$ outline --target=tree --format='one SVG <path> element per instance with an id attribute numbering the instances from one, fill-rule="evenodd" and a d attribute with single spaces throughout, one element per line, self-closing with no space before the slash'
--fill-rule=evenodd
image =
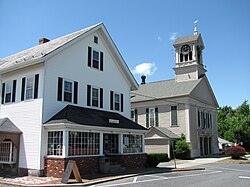
<path id="1" fill-rule="evenodd" d="M 175 146 L 175 150 L 174 148 L 176 158 L 182 159 L 186 159 L 190 158 L 191 149 L 189 144 L 186 141 L 185 135 L 183 134 L 181 134 L 181 138 L 177 140 Z"/>
<path id="2" fill-rule="evenodd" d="M 229 141 L 236 142 L 243 142 L 243 146 L 250 148 L 250 107 L 247 101 L 244 101 L 240 106 L 235 109 L 232 109 L 232 107 L 228 106 L 223 107 L 219 109 L 218 116 L 218 127 L 219 135 L 223 138 Z"/>

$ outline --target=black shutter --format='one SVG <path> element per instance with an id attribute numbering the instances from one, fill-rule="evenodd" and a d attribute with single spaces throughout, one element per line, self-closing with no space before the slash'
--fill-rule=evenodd
<path id="1" fill-rule="evenodd" d="M 34 93 L 34 99 L 38 98 L 38 93 L 39 79 L 39 74 L 36 74 L 35 76 L 35 80 Z"/>
<path id="2" fill-rule="evenodd" d="M 159 125 L 158 112 L 158 108 L 155 108 L 155 126 L 158 127 Z"/>
<path id="3" fill-rule="evenodd" d="M 103 108 L 103 90 L 104 89 L 100 88 L 100 108 Z"/>
<path id="4" fill-rule="evenodd" d="M 88 66 L 91 67 L 92 55 L 92 48 L 90 47 L 88 47 Z"/>
<path id="5" fill-rule="evenodd" d="M 74 104 L 77 104 L 78 100 L 78 82 L 74 81 L 74 97 L 73 101 L 74 99 Z"/>
<path id="6" fill-rule="evenodd" d="M 21 93 L 21 101 L 24 101 L 25 91 L 25 84 L 26 78 L 24 78 L 26 77 L 22 78 L 22 82 Z"/>
<path id="7" fill-rule="evenodd" d="M 87 106 L 91 106 L 91 86 L 89 85 L 87 85 Z"/>
<path id="8" fill-rule="evenodd" d="M 123 94 L 121 94 L 121 112 L 123 112 Z"/>
<path id="9" fill-rule="evenodd" d="M 110 110 L 113 110 L 113 91 L 110 91 Z"/>
<path id="10" fill-rule="evenodd" d="M 58 101 L 62 101 L 62 90 L 63 82 L 63 78 L 59 77 L 58 78 L 58 90 L 57 99 Z"/>
<path id="11" fill-rule="evenodd" d="M 16 80 L 13 80 L 13 84 L 12 93 L 12 102 L 15 102 L 16 92 Z"/>
<path id="12" fill-rule="evenodd" d="M 3 83 L 2 86 L 2 104 L 4 104 L 4 100 L 5 92 L 5 83 Z"/>
<path id="13" fill-rule="evenodd" d="M 103 71 L 103 52 L 100 52 L 100 70 Z"/>
<path id="14" fill-rule="evenodd" d="M 146 127 L 149 128 L 149 108 L 146 108 Z"/>

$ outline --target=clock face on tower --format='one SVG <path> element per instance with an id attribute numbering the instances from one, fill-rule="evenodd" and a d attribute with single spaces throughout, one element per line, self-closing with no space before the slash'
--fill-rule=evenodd
<path id="1" fill-rule="evenodd" d="M 188 45 L 183 45 L 181 48 L 181 52 L 184 53 L 189 53 L 187 52 L 191 51 L 191 47 Z"/>

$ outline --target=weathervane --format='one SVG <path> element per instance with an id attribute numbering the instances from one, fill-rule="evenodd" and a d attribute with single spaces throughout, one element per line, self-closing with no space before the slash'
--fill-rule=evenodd
<path id="1" fill-rule="evenodd" d="M 197 35 L 198 33 L 197 25 L 199 20 L 195 19 L 194 22 L 194 35 Z"/>

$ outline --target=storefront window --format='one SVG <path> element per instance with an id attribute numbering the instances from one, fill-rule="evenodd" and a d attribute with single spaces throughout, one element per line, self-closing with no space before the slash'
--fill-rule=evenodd
<path id="1" fill-rule="evenodd" d="M 51 131 L 49 132 L 48 133 L 48 155 L 58 156 L 62 156 L 63 139 L 63 131 Z"/>
<path id="2" fill-rule="evenodd" d="M 87 132 L 81 132 L 73 131 L 69 131 L 68 153 L 69 156 L 86 155 L 97 155 L 100 153 L 99 149 L 100 141 L 100 137 L 99 133 Z"/>
<path id="3" fill-rule="evenodd" d="M 123 153 L 139 153 L 143 151 L 142 148 L 142 135 L 125 134 L 123 136 Z"/>

